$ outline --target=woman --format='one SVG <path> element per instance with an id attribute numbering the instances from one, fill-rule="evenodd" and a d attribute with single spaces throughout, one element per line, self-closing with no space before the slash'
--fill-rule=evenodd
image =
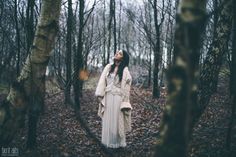
<path id="1" fill-rule="evenodd" d="M 130 93 L 130 89 L 132 78 L 128 69 L 129 60 L 129 56 L 127 52 L 123 50 L 116 51 L 114 58 L 114 63 L 106 65 L 100 77 L 96 90 L 95 94 L 99 101 L 99 105 L 98 114 L 102 119 L 102 142 L 106 147 L 113 148 L 126 147 L 126 142 L 125 133 L 131 130 L 131 112 L 132 106 L 131 108 L 129 97 Z"/>

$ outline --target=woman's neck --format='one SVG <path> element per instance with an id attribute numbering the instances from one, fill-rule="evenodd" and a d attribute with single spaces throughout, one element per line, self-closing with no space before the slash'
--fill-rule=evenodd
<path id="1" fill-rule="evenodd" d="M 116 65 L 114 69 L 114 73 L 117 74 L 118 69 L 118 65 Z"/>

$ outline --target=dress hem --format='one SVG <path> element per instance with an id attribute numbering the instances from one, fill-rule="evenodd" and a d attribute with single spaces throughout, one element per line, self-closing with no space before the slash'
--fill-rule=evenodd
<path id="1" fill-rule="evenodd" d="M 106 144 L 102 143 L 103 145 L 109 148 L 113 148 L 126 147 L 126 143 L 120 144 Z"/>

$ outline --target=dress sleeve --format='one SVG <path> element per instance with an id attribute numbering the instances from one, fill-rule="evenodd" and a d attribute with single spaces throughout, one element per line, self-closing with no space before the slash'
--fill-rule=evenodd
<path id="1" fill-rule="evenodd" d="M 103 70 L 98 82 L 97 87 L 95 92 L 95 96 L 97 97 L 99 96 L 103 97 L 105 94 L 106 81 L 105 78 L 106 80 L 106 75 L 109 69 L 110 65 L 111 64 L 107 64 Z"/>
<path id="2" fill-rule="evenodd" d="M 121 114 L 121 121 L 123 121 L 123 124 L 121 128 L 123 127 L 124 132 L 130 131 L 131 129 L 131 113 L 132 107 L 130 103 L 130 92 L 132 80 L 132 78 L 128 69 L 128 67 L 127 66 L 124 70 L 124 72 L 122 80 L 123 81 L 122 86 L 122 94 L 123 92 L 122 101 L 120 107 L 121 111 L 120 112 L 124 114 Z M 126 110 L 123 110 L 124 109 Z"/>
<path id="3" fill-rule="evenodd" d="M 128 69 L 128 68 L 123 69 L 125 70 L 124 74 L 125 72 L 124 81 L 123 96 L 122 101 L 124 102 L 128 102 L 129 104 L 130 100 L 129 98 L 130 96 L 130 90 L 132 82 L 132 78 Z"/>

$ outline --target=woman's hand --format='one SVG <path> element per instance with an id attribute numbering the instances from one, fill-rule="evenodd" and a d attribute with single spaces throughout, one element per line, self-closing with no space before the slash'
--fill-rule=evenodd
<path id="1" fill-rule="evenodd" d="M 124 113 L 124 115 L 130 116 L 128 115 L 130 115 L 130 111 L 129 113 L 130 109 L 128 108 L 124 108 L 120 110 Z"/>
<path id="2" fill-rule="evenodd" d="M 102 96 L 98 96 L 97 98 L 99 102 L 101 102 L 103 98 Z"/>

